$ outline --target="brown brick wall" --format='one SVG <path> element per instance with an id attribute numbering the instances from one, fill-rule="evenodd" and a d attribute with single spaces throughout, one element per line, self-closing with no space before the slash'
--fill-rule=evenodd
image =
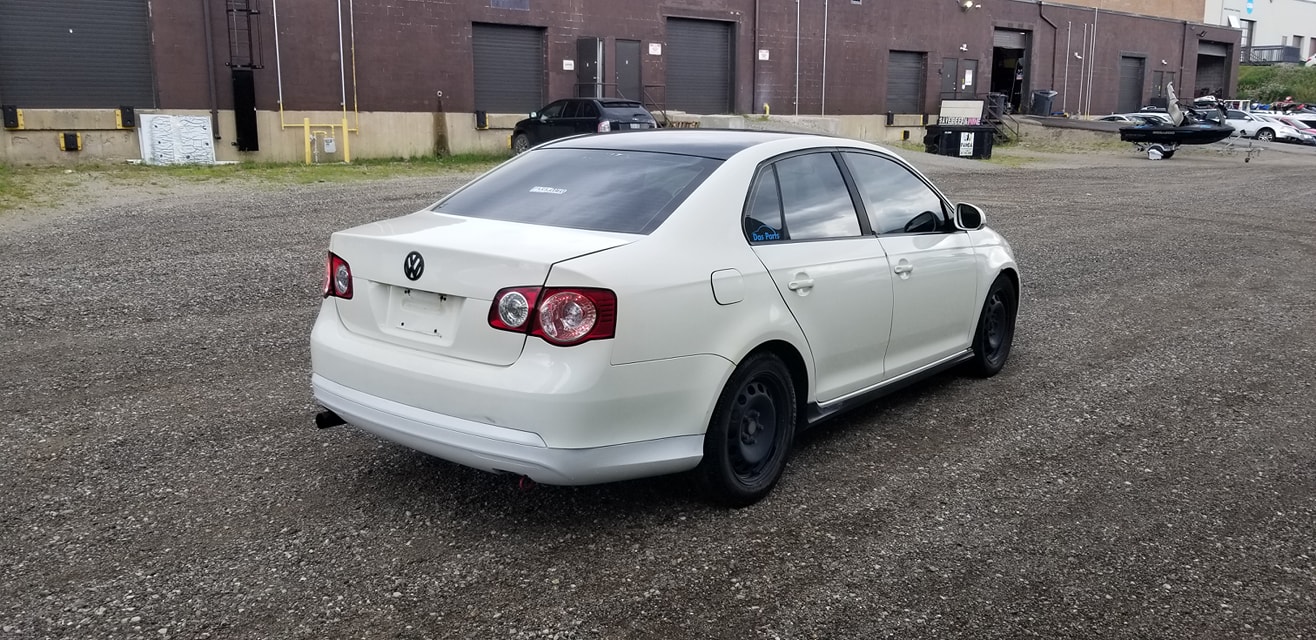
<path id="1" fill-rule="evenodd" d="M 488 0 L 355 0 L 357 94 L 363 111 L 473 111 L 474 87 L 470 42 L 472 22 L 530 25 L 547 29 L 545 96 L 552 99 L 571 94 L 576 72 L 561 69 L 561 59 L 575 58 L 577 37 L 604 37 L 606 55 L 611 57 L 616 38 L 641 40 L 644 84 L 664 85 L 666 55 L 648 56 L 649 42 L 664 43 L 666 17 L 689 17 L 729 21 L 735 31 L 735 107 L 741 112 L 759 112 L 766 101 L 776 114 L 793 113 L 797 82 L 800 114 L 816 114 L 823 110 L 824 13 L 826 9 L 826 112 L 831 115 L 884 113 L 888 50 L 928 52 L 926 111 L 935 112 L 940 90 L 938 73 L 942 56 L 979 60 L 979 92 L 990 86 L 993 27 L 1021 28 L 1034 32 L 1029 88 L 1063 89 L 1064 39 L 1072 27 L 1072 50 L 1078 50 L 1082 26 L 1094 22 L 1093 9 L 1014 0 L 982 0 L 982 8 L 964 12 L 952 0 L 801 2 L 798 25 L 800 64 L 796 75 L 797 5 L 793 0 L 611 0 L 529 0 L 530 11 L 492 9 Z M 208 108 L 201 2 L 210 1 L 220 109 L 232 108 L 227 60 L 229 43 L 224 0 L 175 0 L 152 3 L 155 63 L 162 108 Z M 329 0 L 281 0 L 278 5 L 284 100 L 287 110 L 340 109 L 337 3 Z M 1146 54 L 1149 72 L 1161 68 L 1176 70 L 1183 86 L 1190 86 L 1199 38 L 1237 43 L 1236 31 L 1098 11 L 1096 15 L 1098 42 L 1093 112 L 1114 109 L 1120 51 Z M 272 0 L 259 0 L 264 68 L 255 72 L 258 108 L 278 109 Z M 351 53 L 346 44 L 348 109 L 352 102 Z M 768 49 L 770 60 L 757 61 L 756 49 Z M 1180 10 L 1188 0 L 1157 3 Z M 1070 68 L 1071 95 L 1077 84 L 1077 69 Z M 349 0 L 343 0 L 344 30 L 347 26 Z"/>

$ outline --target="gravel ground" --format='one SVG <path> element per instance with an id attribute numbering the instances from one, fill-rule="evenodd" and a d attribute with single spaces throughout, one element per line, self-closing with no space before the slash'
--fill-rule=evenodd
<path id="1" fill-rule="evenodd" d="M 1251 161 L 1192 148 L 1162 163 L 1128 155 L 1054 156 L 1020 168 L 908 153 L 955 198 L 980 203 L 1013 244 L 1026 279 L 1014 355 L 1003 374 L 985 381 L 945 375 L 803 435 L 783 482 L 769 499 L 743 511 L 708 507 L 679 476 L 583 488 L 518 489 L 513 480 L 464 469 L 348 429 L 313 429 L 307 351 L 327 237 L 335 229 L 415 210 L 461 182 L 464 176 L 301 186 L 165 181 L 146 192 L 82 182 L 83 205 L 0 214 L 0 361 L 0 638 L 1239 638 L 1310 638 L 1316 635 L 1316 232 L 1310 155 L 1273 153 Z"/>

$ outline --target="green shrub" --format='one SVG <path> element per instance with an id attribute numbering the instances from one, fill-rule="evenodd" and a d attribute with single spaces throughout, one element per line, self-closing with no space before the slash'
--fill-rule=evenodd
<path id="1" fill-rule="evenodd" d="M 1294 102 L 1316 104 L 1316 67 L 1284 66 L 1240 66 L 1238 89 L 1238 97 L 1264 103 L 1272 103 L 1292 95 Z"/>

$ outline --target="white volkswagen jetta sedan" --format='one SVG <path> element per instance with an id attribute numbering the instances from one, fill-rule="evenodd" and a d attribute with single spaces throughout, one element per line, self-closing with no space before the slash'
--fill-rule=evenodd
<path id="1" fill-rule="evenodd" d="M 710 498 L 739 507 L 762 499 L 779 480 L 797 430 L 953 365 L 987 377 L 1000 371 L 1010 353 L 1019 294 L 1019 274 L 1008 242 L 984 225 L 983 211 L 970 204 L 954 205 L 918 171 L 882 147 L 840 138 L 750 131 L 661 130 L 569 138 L 544 144 L 505 163 L 420 212 L 337 232 L 330 239 L 323 303 L 311 337 L 313 395 L 328 410 L 316 417 L 323 427 L 344 421 L 398 443 L 463 465 L 549 484 L 588 484 L 692 470 Z"/>

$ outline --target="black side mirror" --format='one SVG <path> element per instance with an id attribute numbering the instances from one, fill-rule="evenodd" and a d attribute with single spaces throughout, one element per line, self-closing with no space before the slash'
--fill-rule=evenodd
<path id="1" fill-rule="evenodd" d="M 976 230 L 982 228 L 985 224 L 985 214 L 980 208 L 975 205 L 967 203 L 961 203 L 956 206 L 955 224 L 957 228 L 964 230 Z"/>

